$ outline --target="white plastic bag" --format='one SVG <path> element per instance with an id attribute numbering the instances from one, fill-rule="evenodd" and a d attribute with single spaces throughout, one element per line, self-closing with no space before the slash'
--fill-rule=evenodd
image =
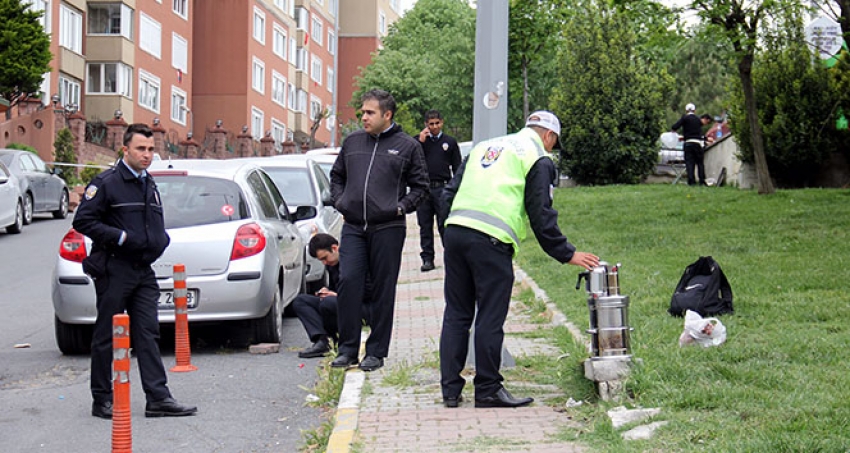
<path id="1" fill-rule="evenodd" d="M 684 346 L 690 344 L 698 344 L 704 347 L 717 346 L 724 343 L 726 339 L 726 329 L 719 319 L 715 318 L 703 318 L 697 313 L 691 310 L 687 310 L 684 317 L 684 330 L 679 339 L 679 345 Z"/>
<path id="2" fill-rule="evenodd" d="M 664 148 L 671 149 L 677 149 L 679 142 L 679 135 L 675 132 L 666 132 L 661 135 L 660 139 Z"/>

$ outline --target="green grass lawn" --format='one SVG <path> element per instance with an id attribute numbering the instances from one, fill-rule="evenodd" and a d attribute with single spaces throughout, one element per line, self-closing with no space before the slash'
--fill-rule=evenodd
<path id="1" fill-rule="evenodd" d="M 629 296 L 633 355 L 638 361 L 625 386 L 632 397 L 626 405 L 663 408 L 658 420 L 670 421 L 651 440 L 624 442 L 603 415 L 613 404 L 600 401 L 574 409 L 591 422 L 590 431 L 565 434 L 605 452 L 681 451 L 748 452 L 850 452 L 850 247 L 850 190 L 783 190 L 769 196 L 732 188 L 702 188 L 660 184 L 648 185 L 558 189 L 554 197 L 562 230 L 579 250 L 590 252 L 611 263 L 621 262 L 620 281 L 621 293 Z M 727 329 L 727 343 L 717 348 L 678 347 L 684 320 L 667 315 L 670 297 L 685 267 L 705 254 L 715 257 L 725 272 L 733 289 L 735 314 L 720 317 Z M 585 290 L 574 290 L 579 267 L 560 265 L 543 252 L 530 232 L 516 261 L 576 325 L 587 329 L 588 315 Z M 557 373 L 572 374 L 560 380 L 566 396 L 587 395 L 587 387 L 574 377 L 581 374 L 580 362 L 588 356 L 579 348 Z M 556 337 L 566 351 L 576 351 L 567 334 Z"/>

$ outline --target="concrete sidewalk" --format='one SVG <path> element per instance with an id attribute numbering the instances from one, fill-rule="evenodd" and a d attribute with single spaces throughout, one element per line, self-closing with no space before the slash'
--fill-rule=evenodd
<path id="1" fill-rule="evenodd" d="M 398 285 L 393 334 L 389 355 L 383 368 L 370 373 L 354 370 L 348 371 L 327 452 L 489 452 L 518 451 L 542 453 L 552 452 L 565 453 L 586 451 L 581 445 L 556 441 L 555 434 L 565 429 L 579 427 L 576 422 L 546 404 L 548 397 L 562 396 L 557 387 L 505 380 L 506 387 L 517 396 L 535 396 L 535 401 L 531 406 L 514 409 L 475 409 L 474 404 L 474 391 L 471 374 L 463 392 L 463 401 L 458 409 L 450 409 L 443 407 L 440 384 L 438 349 L 444 304 L 442 250 L 437 239 L 437 270 L 420 273 L 419 236 L 415 215 L 408 217 L 408 228 Z M 554 361 L 560 352 L 542 339 L 525 338 L 511 334 L 552 328 L 551 324 L 532 323 L 518 302 L 513 302 L 505 327 L 505 347 L 514 358 L 532 355 L 550 355 Z"/>

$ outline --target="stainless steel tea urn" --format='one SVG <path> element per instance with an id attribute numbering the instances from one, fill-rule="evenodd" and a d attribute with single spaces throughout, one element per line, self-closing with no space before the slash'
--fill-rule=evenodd
<path id="1" fill-rule="evenodd" d="M 598 266 L 579 274 L 576 289 L 580 288 L 582 279 L 585 279 L 585 289 L 588 294 L 588 305 L 590 321 L 590 327 L 587 331 L 591 336 L 591 360 L 631 359 L 630 334 L 631 329 L 628 322 L 628 315 L 629 297 L 620 294 L 619 273 L 621 263 L 611 266 L 608 262 L 600 261 Z"/>

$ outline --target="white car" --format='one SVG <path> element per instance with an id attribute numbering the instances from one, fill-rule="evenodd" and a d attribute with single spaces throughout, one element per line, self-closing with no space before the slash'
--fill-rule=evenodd
<path id="1" fill-rule="evenodd" d="M 323 168 L 314 159 L 322 155 L 294 155 L 271 156 L 245 159 L 260 166 L 269 174 L 290 208 L 296 210 L 299 219 L 296 223 L 306 246 L 309 242 L 310 238 L 317 233 L 327 233 L 338 239 L 340 238 L 343 221 L 342 215 L 336 210 L 331 201 L 330 182 Z M 323 264 L 318 260 L 307 253 L 306 279 L 309 293 L 315 292 L 328 284 L 328 275 Z"/>
<path id="2" fill-rule="evenodd" d="M 24 202 L 16 178 L 1 161 L 0 164 L 0 228 L 5 228 L 6 232 L 12 234 L 17 234 L 21 232 L 24 222 Z"/>
<path id="3" fill-rule="evenodd" d="M 292 214 L 268 174 L 253 163 L 230 160 L 177 160 L 154 162 L 149 170 L 161 194 L 166 228 L 172 243 L 153 265 L 161 291 L 159 303 L 159 319 L 161 323 L 173 323 L 173 264 L 185 264 L 190 323 L 251 320 L 256 343 L 280 342 L 283 326 L 282 313 L 299 293 L 304 292 L 305 247 L 295 222 L 299 219 Z M 62 239 L 52 281 L 56 336 L 59 348 L 64 354 L 87 353 L 90 347 L 92 326 L 97 316 L 94 284 L 83 271 L 81 263 L 92 246 L 90 240 L 72 229 Z"/>

